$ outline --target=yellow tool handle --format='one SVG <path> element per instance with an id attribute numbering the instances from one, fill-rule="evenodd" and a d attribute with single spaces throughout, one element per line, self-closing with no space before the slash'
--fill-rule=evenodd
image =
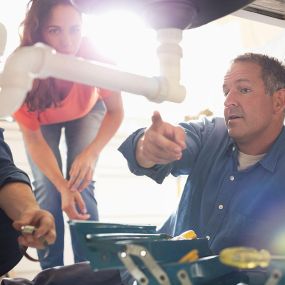
<path id="1" fill-rule="evenodd" d="M 194 249 L 190 251 L 178 260 L 179 263 L 186 263 L 193 262 L 199 259 L 199 254 L 197 249 Z M 190 230 L 184 232 L 178 236 L 173 239 L 178 240 L 190 240 L 197 239 L 197 236 L 195 232 L 196 231 Z"/>
<path id="2" fill-rule="evenodd" d="M 196 233 L 194 232 L 196 231 L 190 230 L 184 232 L 180 235 L 179 236 L 185 239 L 196 239 L 197 237 Z"/>
<path id="3" fill-rule="evenodd" d="M 181 258 L 178 261 L 178 263 L 186 263 L 193 262 L 199 259 L 199 254 L 197 249 L 194 249 L 192 250 L 186 254 Z"/>
<path id="4" fill-rule="evenodd" d="M 178 236 L 173 237 L 172 239 L 175 240 L 185 240 L 185 239 L 189 240 L 196 239 L 197 237 L 196 233 L 194 232 L 196 231 L 190 230 L 184 232 Z"/>
<path id="5" fill-rule="evenodd" d="M 269 252 L 268 251 L 263 249 L 259 251 L 253 248 L 245 247 L 233 247 L 231 248 L 227 248 L 221 251 L 219 255 L 219 258 L 222 263 L 235 267 L 242 269 L 252 269 L 257 267 L 261 267 L 263 268 L 268 266 L 271 260 L 271 256 Z"/>

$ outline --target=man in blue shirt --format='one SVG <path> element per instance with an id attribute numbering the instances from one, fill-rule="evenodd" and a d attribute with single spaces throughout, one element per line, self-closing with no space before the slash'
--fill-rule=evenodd
<path id="1" fill-rule="evenodd" d="M 5 142 L 3 136 L 3 130 L 0 128 L 0 253 L 0 276 L 7 272 L 11 269 L 19 262 L 23 255 L 23 251 L 20 250 L 18 243 L 25 247 L 29 247 L 44 248 L 43 239 L 49 244 L 53 243 L 56 235 L 55 230 L 54 219 L 50 213 L 39 208 L 32 192 L 29 179 L 26 173 L 15 166 L 13 161 L 12 154 L 9 147 Z M 35 234 L 25 235 L 21 234 L 21 227 L 27 225 L 36 226 Z"/>
<path id="2" fill-rule="evenodd" d="M 158 183 L 162 183 L 165 177 L 170 174 L 175 176 L 188 175 L 186 184 L 177 210 L 167 221 L 160 230 L 175 236 L 192 228 L 199 237 L 208 237 L 211 250 L 217 254 L 222 248 L 241 245 L 268 249 L 272 252 L 285 252 L 285 219 L 285 132 L 283 124 L 285 112 L 285 67 L 276 59 L 263 55 L 250 53 L 239 56 L 234 59 L 224 79 L 223 89 L 225 97 L 224 104 L 224 118 L 204 119 L 200 121 L 185 123 L 175 126 L 163 121 L 159 113 L 155 112 L 152 118 L 152 124 L 149 128 L 136 131 L 118 148 L 128 161 L 129 167 L 134 174 L 148 176 Z"/>

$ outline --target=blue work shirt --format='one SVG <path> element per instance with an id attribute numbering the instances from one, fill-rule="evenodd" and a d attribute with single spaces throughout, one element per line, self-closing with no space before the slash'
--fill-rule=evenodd
<path id="1" fill-rule="evenodd" d="M 263 159 L 245 170 L 238 171 L 238 150 L 233 140 L 229 137 L 225 123 L 223 118 L 214 118 L 210 119 L 206 118 L 200 121 L 181 124 L 186 134 L 186 147 L 180 160 L 166 165 L 156 165 L 149 169 L 143 168 L 138 165 L 135 158 L 135 147 L 138 140 L 145 130 L 141 129 L 129 136 L 119 149 L 127 160 L 131 172 L 137 175 L 147 175 L 158 183 L 162 183 L 165 177 L 171 174 L 175 176 L 184 175 L 188 176 L 177 210 L 173 213 L 159 231 L 176 236 L 187 230 L 192 229 L 197 233 L 198 237 L 208 237 L 210 249 L 216 254 L 223 248 L 233 246 L 249 246 L 268 249 L 272 252 L 285 253 L 285 131 L 283 127 L 279 135 Z"/>
<path id="2" fill-rule="evenodd" d="M 24 254 L 20 251 L 17 239 L 19 234 L 12 226 L 12 221 L 1 208 L 0 211 L 0 276 L 12 269 L 20 260 Z M 11 151 L 8 145 L 5 143 L 3 135 L 3 129 L 0 128 L 0 192 L 2 187 L 7 184 L 16 182 L 25 183 L 30 185 L 30 181 L 26 173 L 16 167 L 14 163 Z"/>

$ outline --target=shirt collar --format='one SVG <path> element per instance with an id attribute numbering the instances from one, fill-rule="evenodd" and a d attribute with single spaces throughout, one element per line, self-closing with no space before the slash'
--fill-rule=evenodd
<path id="1" fill-rule="evenodd" d="M 277 162 L 280 156 L 280 153 L 283 153 L 285 150 L 284 151 L 285 141 L 285 131 L 284 126 L 283 126 L 281 131 L 277 138 L 270 149 L 267 153 L 267 154 L 260 162 L 260 163 L 263 167 L 269 171 L 274 172 L 277 164 Z"/>
<path id="2" fill-rule="evenodd" d="M 267 170 L 274 173 L 280 154 L 284 152 L 285 140 L 285 132 L 284 125 L 280 133 L 270 149 L 261 161 L 260 159 L 259 163 Z M 231 137 L 228 142 L 228 145 L 226 149 L 228 155 L 234 155 L 237 160 L 237 153 L 238 149 L 235 143 Z"/>
<path id="3" fill-rule="evenodd" d="M 236 154 L 238 149 L 235 143 L 231 137 L 230 136 L 228 142 L 227 140 L 227 145 L 225 149 L 227 154 L 230 156 L 233 154 Z"/>

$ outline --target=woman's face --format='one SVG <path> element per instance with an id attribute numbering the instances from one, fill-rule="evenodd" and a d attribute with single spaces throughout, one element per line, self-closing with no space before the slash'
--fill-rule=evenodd
<path id="1" fill-rule="evenodd" d="M 53 7 L 42 28 L 42 38 L 43 42 L 54 48 L 57 52 L 65 54 L 74 55 L 78 52 L 80 45 L 82 36 L 81 33 L 82 20 L 80 14 L 75 8 L 69 5 L 60 4 Z"/>

